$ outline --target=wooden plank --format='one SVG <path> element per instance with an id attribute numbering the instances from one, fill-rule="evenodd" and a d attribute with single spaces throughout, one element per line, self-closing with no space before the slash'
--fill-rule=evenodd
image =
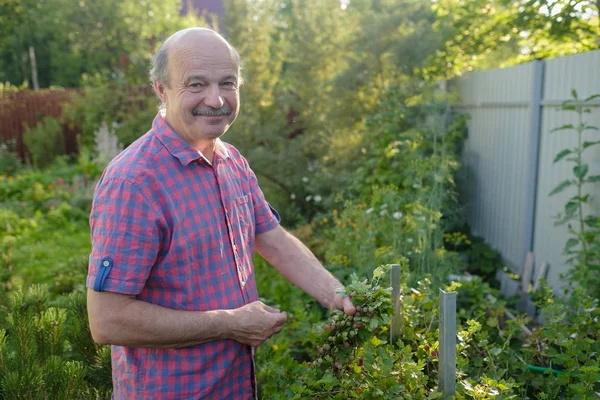
<path id="1" fill-rule="evenodd" d="M 533 292 L 538 291 L 541 285 L 541 280 L 546 278 L 549 268 L 549 263 L 546 261 L 544 261 L 541 266 L 536 276 L 533 287 Z"/>
<path id="2" fill-rule="evenodd" d="M 522 276 L 521 289 L 521 293 L 529 293 L 529 287 L 531 283 L 534 265 L 535 259 L 533 252 L 527 252 L 526 258 Z"/>

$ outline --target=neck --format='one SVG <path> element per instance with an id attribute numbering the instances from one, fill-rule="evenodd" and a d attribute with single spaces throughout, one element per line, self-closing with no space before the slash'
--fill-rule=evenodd
<path id="1" fill-rule="evenodd" d="M 195 149 L 201 152 L 204 156 L 208 160 L 212 163 L 214 153 L 216 146 L 216 139 L 212 140 L 193 143 L 190 143 Z"/>

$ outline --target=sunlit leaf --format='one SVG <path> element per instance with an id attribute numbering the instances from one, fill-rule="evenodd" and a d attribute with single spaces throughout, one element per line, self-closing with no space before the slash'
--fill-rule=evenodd
<path id="1" fill-rule="evenodd" d="M 377 279 L 385 275 L 386 272 L 385 269 L 380 266 L 375 269 L 373 273 L 373 278 L 376 279 Z"/>
<path id="2" fill-rule="evenodd" d="M 374 336 L 370 339 L 370 343 L 375 346 L 379 346 L 382 342 L 380 339 L 375 336 Z"/>

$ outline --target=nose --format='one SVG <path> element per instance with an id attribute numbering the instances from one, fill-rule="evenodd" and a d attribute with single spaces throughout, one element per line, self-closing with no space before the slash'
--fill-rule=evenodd
<path id="1" fill-rule="evenodd" d="M 224 100 L 220 93 L 220 89 L 218 85 L 211 85 L 209 90 L 204 101 L 205 105 L 212 108 L 217 109 L 222 108 L 224 104 Z"/>

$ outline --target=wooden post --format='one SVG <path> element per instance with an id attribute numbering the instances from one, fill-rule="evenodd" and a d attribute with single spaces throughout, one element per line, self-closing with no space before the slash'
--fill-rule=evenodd
<path id="1" fill-rule="evenodd" d="M 439 389 L 443 394 L 445 400 L 455 396 L 456 386 L 456 341 L 457 336 L 456 315 L 456 304 L 457 292 L 445 292 L 440 289 L 440 316 L 439 339 Z"/>
<path id="2" fill-rule="evenodd" d="M 535 253 L 529 252 L 527 254 L 522 276 L 521 289 L 521 293 L 525 294 L 529 292 L 529 286 L 531 283 L 533 272 L 535 259 L 534 254 Z"/>
<path id="3" fill-rule="evenodd" d="M 402 316 L 402 306 L 400 297 L 401 289 L 401 273 L 400 264 L 391 264 L 392 268 L 390 272 L 391 276 L 392 292 L 392 298 L 394 309 L 394 315 L 391 322 L 390 335 L 390 343 L 394 345 L 397 341 L 401 332 L 403 323 Z"/>
<path id="4" fill-rule="evenodd" d="M 546 261 L 544 261 L 541 266 L 539 271 L 536 276 L 534 283 L 533 289 L 533 293 L 540 289 L 542 279 L 546 279 L 549 267 L 549 263 Z"/>
<path id="5" fill-rule="evenodd" d="M 520 291 L 520 300 L 517 306 L 517 309 L 522 312 L 529 314 L 531 316 L 535 316 L 535 308 L 531 302 L 529 293 L 533 274 L 535 260 L 534 253 L 528 252 L 526 255 L 526 259 L 525 264 L 523 268 L 522 278 Z"/>

